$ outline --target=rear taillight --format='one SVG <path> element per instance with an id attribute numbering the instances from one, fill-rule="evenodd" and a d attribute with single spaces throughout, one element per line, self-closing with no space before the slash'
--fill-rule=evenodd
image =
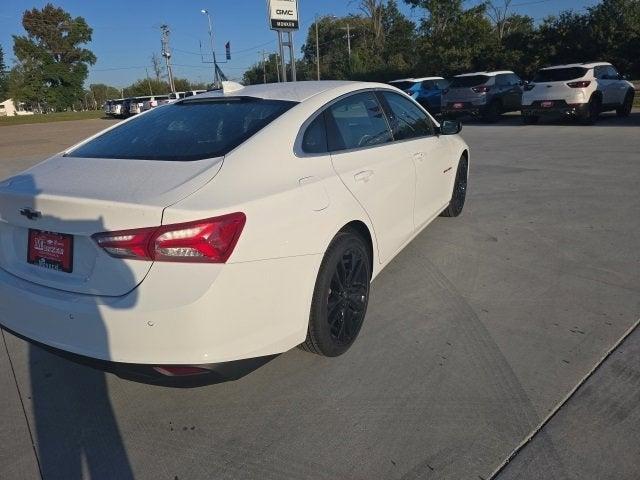
<path id="1" fill-rule="evenodd" d="M 472 90 L 476 93 L 488 93 L 491 87 L 487 86 L 478 86 L 476 87 L 472 87 Z"/>
<path id="2" fill-rule="evenodd" d="M 530 91 L 534 89 L 535 88 L 535 84 L 529 83 L 530 84 L 525 84 L 523 87 L 525 91 Z"/>
<path id="3" fill-rule="evenodd" d="M 147 228 L 100 233 L 93 235 L 93 240 L 111 256 L 119 258 L 151 261 L 182 262 L 223 263 L 230 257 L 238 240 L 247 219 L 243 213 L 237 212 L 228 215 L 192 222 Z"/>
<path id="4" fill-rule="evenodd" d="M 567 83 L 568 86 L 572 88 L 585 88 L 589 86 L 591 82 L 592 81 L 574 81 L 576 82 L 571 82 Z"/>

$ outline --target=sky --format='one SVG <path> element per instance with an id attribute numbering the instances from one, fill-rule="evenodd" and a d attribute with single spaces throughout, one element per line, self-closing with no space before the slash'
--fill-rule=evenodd
<path id="1" fill-rule="evenodd" d="M 224 58 L 224 46 L 227 41 L 231 42 L 232 60 L 220 66 L 229 78 L 239 80 L 246 69 L 259 60 L 261 49 L 272 52 L 276 49 L 276 33 L 268 29 L 265 0 L 102 0 L 49 0 L 55 5 L 64 9 L 74 17 L 82 16 L 94 30 L 92 41 L 88 46 L 98 58 L 97 63 L 91 67 L 87 83 L 104 83 L 118 87 L 126 86 L 146 75 L 145 65 L 152 76 L 150 56 L 160 52 L 160 25 L 166 22 L 171 28 L 170 41 L 175 76 L 187 78 L 193 81 L 212 82 L 213 72 L 212 65 L 201 63 L 200 42 L 204 53 L 210 52 L 206 17 L 199 11 L 206 8 L 212 14 L 215 49 L 219 60 Z M 0 0 L 0 41 L 5 53 L 5 61 L 10 69 L 13 63 L 13 34 L 24 34 L 21 24 L 22 12 L 33 7 L 42 8 L 47 0 Z M 296 56 L 300 56 L 300 48 L 305 40 L 305 35 L 316 14 L 340 16 L 358 11 L 358 0 L 299 0 L 300 30 L 294 37 Z M 579 11 L 596 4 L 599 0 L 513 0 L 513 11 L 531 16 L 538 22 L 546 16 L 568 9 Z M 409 8 L 403 1 L 399 0 L 401 8 L 407 16 L 417 22 L 422 11 Z M 466 0 L 466 6 L 472 6 L 482 0 Z"/>

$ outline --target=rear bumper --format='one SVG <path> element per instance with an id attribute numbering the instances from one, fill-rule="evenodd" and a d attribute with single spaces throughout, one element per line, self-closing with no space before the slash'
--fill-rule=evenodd
<path id="1" fill-rule="evenodd" d="M 441 113 L 443 116 L 452 117 L 475 116 L 481 116 L 484 112 L 486 105 L 484 104 L 479 105 L 468 102 L 459 102 L 464 104 L 461 108 L 454 108 L 452 103 L 450 101 L 448 104 L 441 107 Z"/>
<path id="2" fill-rule="evenodd" d="M 36 285 L 0 270 L 0 326 L 25 338 L 58 350 L 100 361 L 147 365 L 199 365 L 233 361 L 281 353 L 301 343 L 305 339 L 312 293 L 322 254 L 222 265 L 183 265 L 155 264 L 152 271 L 140 286 L 128 294 L 120 297 L 102 297 L 74 294 Z M 205 287 L 196 285 L 195 277 L 208 279 Z"/>
<path id="3" fill-rule="evenodd" d="M 554 106 L 544 108 L 540 104 L 524 105 L 520 108 L 523 116 L 533 116 L 537 117 L 548 116 L 582 116 L 587 114 L 589 108 L 588 103 L 574 104 L 568 104 L 565 102 L 554 102 Z"/>

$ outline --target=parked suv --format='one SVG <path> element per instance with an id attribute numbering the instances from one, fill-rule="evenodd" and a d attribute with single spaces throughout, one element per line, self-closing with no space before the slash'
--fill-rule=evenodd
<path id="1" fill-rule="evenodd" d="M 433 115 L 440 113 L 441 107 L 441 98 L 443 90 L 448 87 L 448 81 L 441 77 L 424 77 L 420 78 L 410 78 L 390 81 L 389 84 L 398 88 L 406 93 L 413 98 L 429 112 Z"/>
<path id="2" fill-rule="evenodd" d="M 492 72 L 477 72 L 458 75 L 453 78 L 448 88 L 442 92 L 442 113 L 444 117 L 469 115 L 478 116 L 489 122 L 496 122 L 502 113 L 520 110 L 524 82 L 513 71 L 496 71 Z"/>
<path id="3" fill-rule="evenodd" d="M 563 65 L 544 68 L 537 72 L 531 83 L 526 84 L 522 104 L 522 115 L 525 123 L 537 123 L 540 117 L 554 115 L 578 117 L 584 124 L 593 124 L 601 112 L 615 110 L 619 116 L 628 116 L 631 111 L 635 92 L 633 84 L 623 78 L 610 63 L 602 62 Z"/>

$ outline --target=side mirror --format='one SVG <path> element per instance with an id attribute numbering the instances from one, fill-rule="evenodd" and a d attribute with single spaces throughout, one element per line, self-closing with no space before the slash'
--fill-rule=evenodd
<path id="1" fill-rule="evenodd" d="M 459 133 L 462 129 L 462 125 L 460 121 L 456 120 L 443 120 L 440 126 L 440 134 L 445 135 L 454 135 Z"/>

